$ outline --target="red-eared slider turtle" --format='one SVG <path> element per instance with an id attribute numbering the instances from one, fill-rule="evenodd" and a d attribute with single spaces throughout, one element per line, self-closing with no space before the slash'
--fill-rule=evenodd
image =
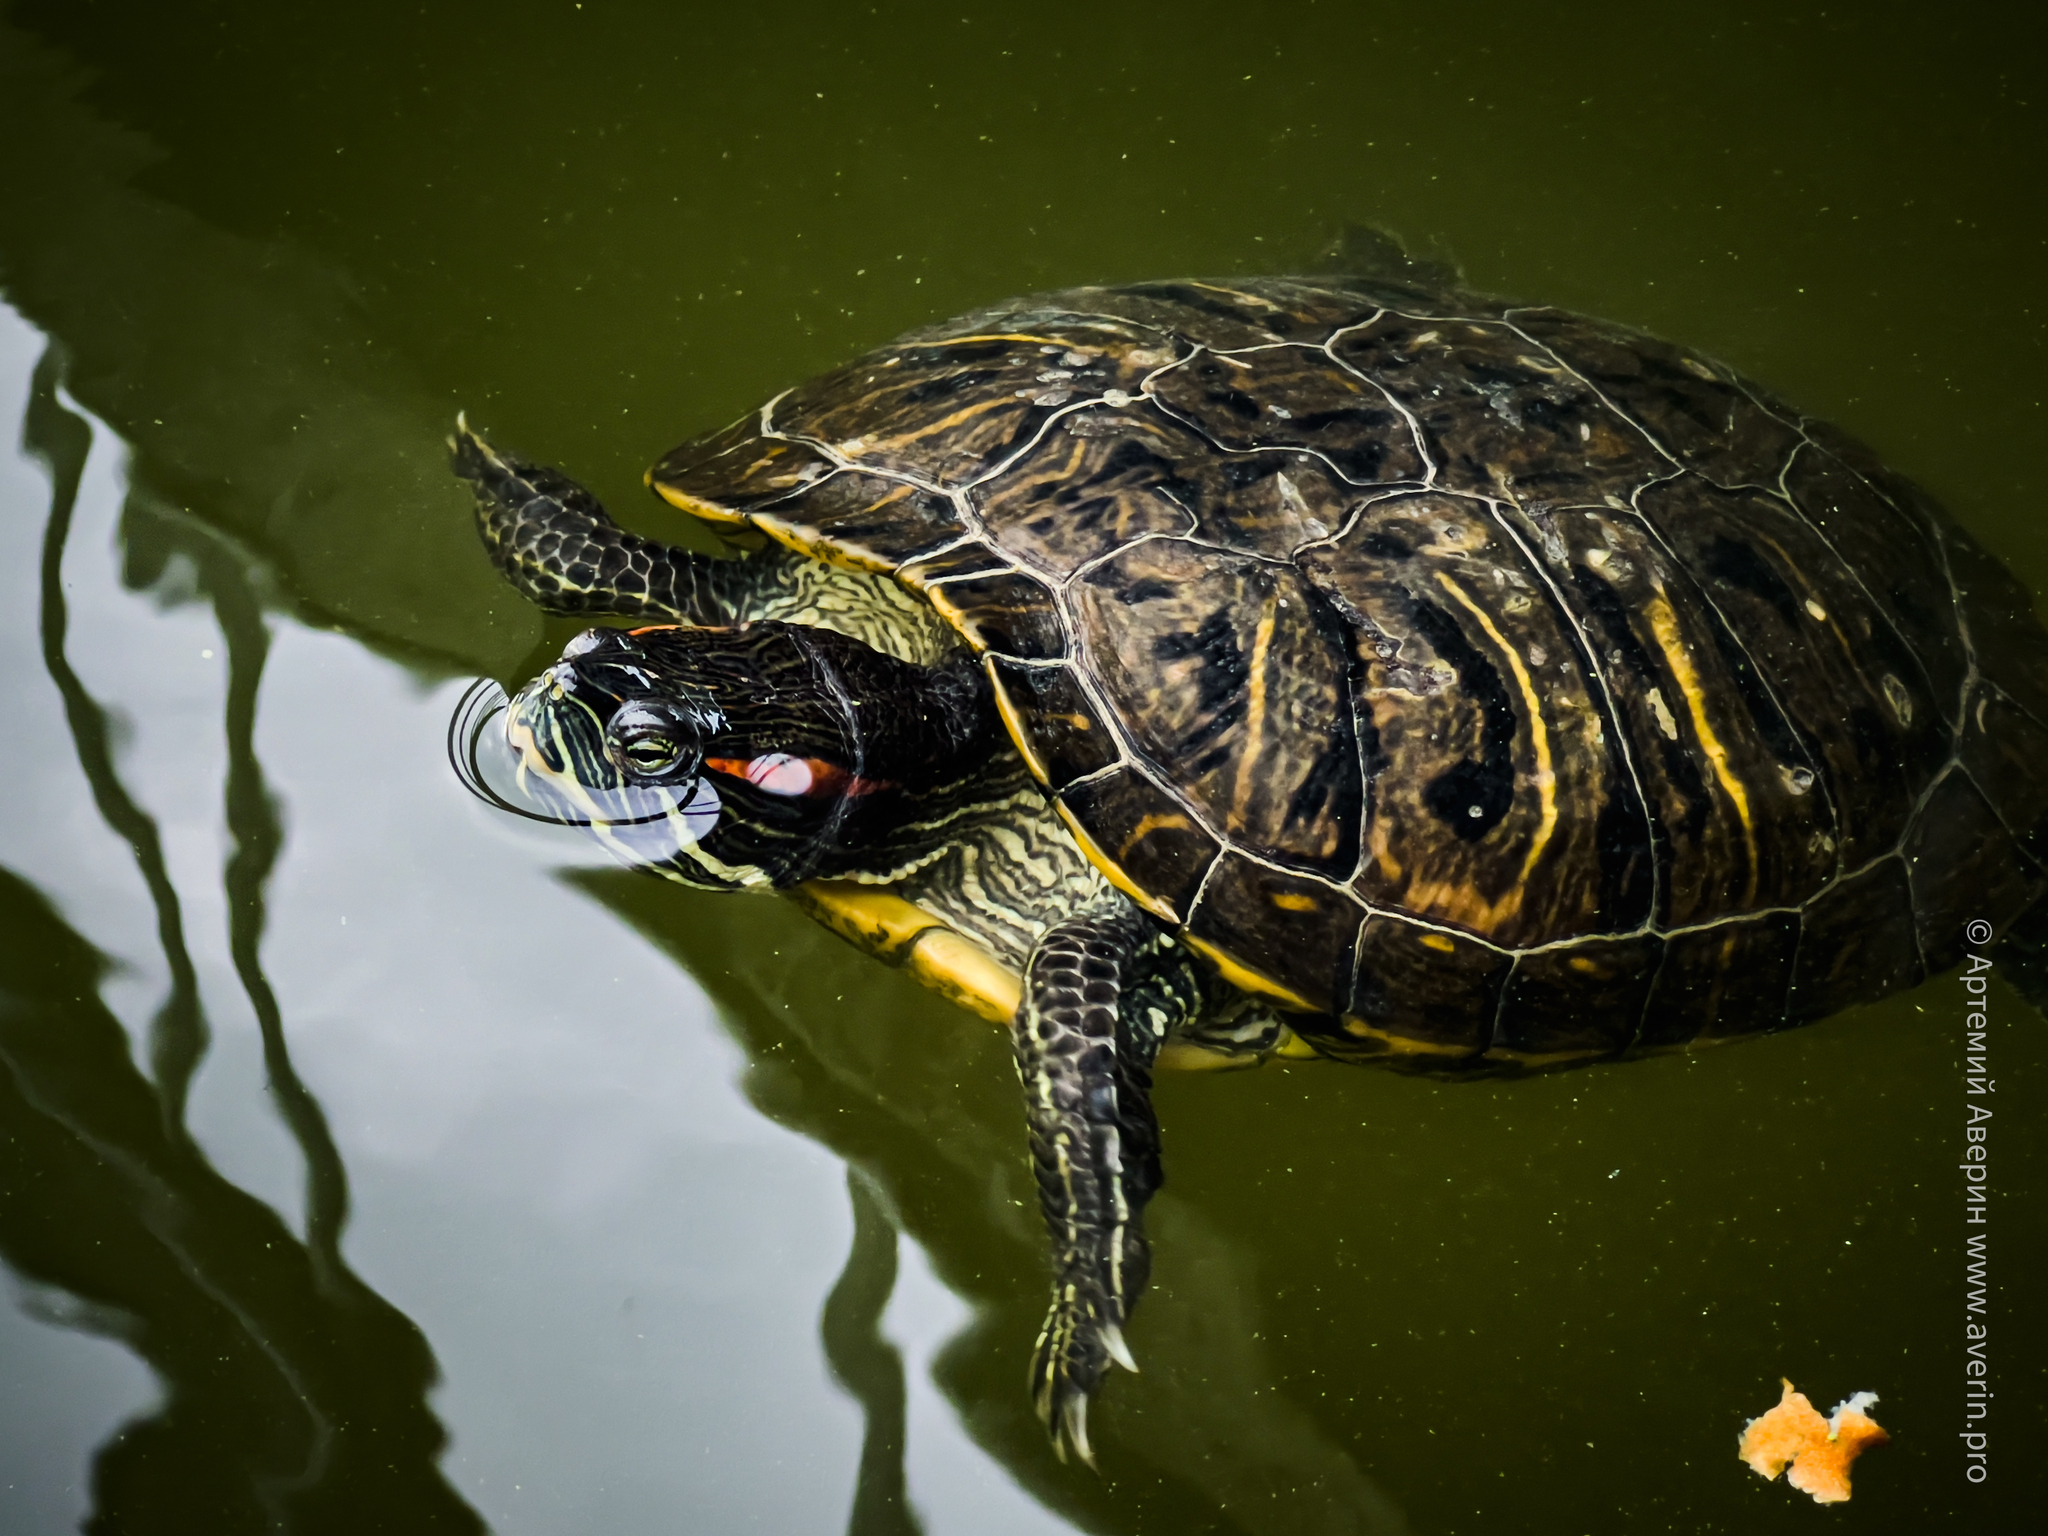
<path id="1" fill-rule="evenodd" d="M 728 531 L 744 556 L 709 559 L 625 533 L 573 482 L 459 431 L 454 451 L 500 571 L 549 613 L 630 616 L 647 627 L 589 629 L 513 702 L 506 718 L 530 790 L 640 864 L 699 888 L 788 890 L 841 933 L 1013 1028 L 1057 1278 L 1031 1381 L 1056 1445 L 1087 1453 L 1085 1414 L 1149 1270 L 1140 1215 L 1162 1178 L 1149 1082 L 1158 1053 L 1299 1053 L 1446 1073 L 1551 1066 L 1772 1031 L 1904 988 L 1959 960 L 1968 918 L 2003 930 L 2037 903 L 2048 789 L 2048 645 L 2026 593 L 1934 504 L 1853 442 L 1687 350 L 1582 316 L 1372 278 L 1274 278 L 1079 289 L 1011 303 L 903 337 L 666 456 L 648 478 L 665 501 Z"/>

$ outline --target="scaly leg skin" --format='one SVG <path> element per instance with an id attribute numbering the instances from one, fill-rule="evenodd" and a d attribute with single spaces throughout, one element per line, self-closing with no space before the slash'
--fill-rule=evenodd
<path id="1" fill-rule="evenodd" d="M 1151 1065 L 1165 1036 L 1202 1009 L 1202 987 L 1189 956 L 1154 920 L 1122 897 L 1059 922 L 1042 936 L 1027 962 L 1024 995 L 1013 1029 L 1042 1209 L 1052 1242 L 1055 1271 L 1052 1305 L 1034 1351 L 1030 1377 L 1034 1404 L 1062 1461 L 1070 1448 L 1092 1467 L 1086 1409 L 1111 1361 L 1136 1372 L 1122 1329 L 1149 1276 L 1150 1257 L 1142 1226 L 1143 1207 L 1162 1182 L 1157 1124 L 1150 1102 Z"/>
<path id="2" fill-rule="evenodd" d="M 493 447 L 460 418 L 450 444 L 455 473 L 469 482 L 476 497 L 479 533 L 494 562 L 510 584 L 547 613 L 565 616 L 621 615 L 702 625 L 732 624 L 756 572 L 748 561 L 715 559 L 639 537 L 619 527 L 589 492 L 558 471 Z"/>

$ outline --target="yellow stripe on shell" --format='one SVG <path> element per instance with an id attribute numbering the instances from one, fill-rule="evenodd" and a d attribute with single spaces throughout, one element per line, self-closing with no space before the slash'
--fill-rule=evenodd
<path id="1" fill-rule="evenodd" d="M 1159 830 L 1182 830 L 1192 828 L 1193 824 L 1188 816 L 1177 813 L 1149 813 L 1140 820 L 1118 849 L 1117 858 L 1121 860 L 1146 837 Z"/>
<path id="2" fill-rule="evenodd" d="M 1747 883 L 1740 907 L 1754 902 L 1759 878 L 1757 846 L 1746 789 L 1729 765 L 1729 755 L 1707 718 L 1704 690 L 1678 627 L 1676 617 L 1661 587 L 1646 607 L 1652 628 L 1666 661 L 1684 696 L 1696 734 L 1713 767 L 1715 776 L 1732 803 L 1741 822 L 1748 865 Z"/>
<path id="3" fill-rule="evenodd" d="M 1179 926 L 1181 919 L 1168 902 L 1140 888 L 1106 853 L 1083 827 L 1065 804 L 1055 799 L 1053 805 L 1083 854 L 1110 882 L 1145 910 L 1174 926 Z"/>
<path id="4" fill-rule="evenodd" d="M 989 411 L 1009 407 L 1016 403 L 1013 398 L 998 397 L 965 407 L 915 430 L 897 434 L 891 437 L 869 441 L 859 454 L 846 454 L 853 463 L 859 464 L 864 456 L 876 449 L 896 450 L 937 435 L 942 435 Z"/>
<path id="5" fill-rule="evenodd" d="M 1527 879 L 1552 837 L 1558 820 L 1555 783 L 1548 731 L 1533 684 L 1520 658 L 1481 607 L 1447 574 L 1439 572 L 1436 578 L 1449 595 L 1475 619 L 1509 665 L 1529 717 L 1536 771 L 1532 776 L 1538 791 L 1539 821 L 1518 879 L 1495 901 L 1486 900 L 1469 881 L 1431 881 L 1418 877 L 1409 885 L 1404 905 L 1414 911 L 1456 922 L 1484 934 L 1517 915 L 1527 889 Z M 1400 868 L 1387 849 L 1385 831 L 1376 827 L 1371 835 L 1375 861 L 1395 879 Z"/>
<path id="6" fill-rule="evenodd" d="M 1257 760 L 1262 749 L 1266 715 L 1267 670 L 1272 641 L 1277 624 L 1279 594 L 1277 589 L 1269 593 L 1255 633 L 1249 680 L 1250 697 L 1246 723 L 1245 743 L 1240 758 L 1229 823 L 1231 831 L 1242 831 L 1250 800 L 1258 781 Z"/>
<path id="7" fill-rule="evenodd" d="M 1356 1038 L 1373 1041 L 1386 1047 L 1390 1054 L 1418 1062 L 1426 1058 L 1450 1062 L 1471 1060 L 1478 1054 L 1469 1048 L 1416 1039 L 1391 1033 L 1354 1016 L 1344 1016 L 1343 1023 L 1344 1032 Z"/>
<path id="8" fill-rule="evenodd" d="M 1516 889 L 1517 902 L 1521 885 L 1526 882 L 1555 831 L 1557 820 L 1555 778 L 1552 766 L 1547 726 L 1543 716 L 1541 701 L 1519 653 L 1508 644 L 1491 618 L 1447 573 L 1439 572 L 1436 578 L 1449 594 L 1471 614 L 1509 664 L 1529 718 L 1532 745 L 1536 761 L 1535 781 L 1539 796 L 1539 824 L 1524 861 Z"/>
<path id="9" fill-rule="evenodd" d="M 1029 741 L 1020 713 L 1006 691 L 990 658 L 983 664 L 991 685 L 999 717 L 1007 730 L 1016 749 L 1036 781 L 1043 785 L 1049 783 L 1048 772 Z"/>
<path id="10" fill-rule="evenodd" d="M 1202 290 L 1242 300 L 1256 307 L 1268 310 L 1276 310 L 1281 307 L 1272 300 L 1241 290 L 1217 284 L 1199 281 L 1189 281 L 1185 286 Z"/>
<path id="11" fill-rule="evenodd" d="M 1531 1071 L 1536 1071 L 1594 1060 L 1616 1054 L 1613 1050 L 1603 1048 L 1541 1053 L 1521 1052 L 1495 1046 L 1484 1052 L 1481 1059 L 1488 1062 L 1496 1062 Z"/>
<path id="12" fill-rule="evenodd" d="M 893 574 L 896 564 L 872 552 L 851 544 L 831 542 L 812 529 L 759 513 L 747 515 L 744 521 L 798 554 L 831 566 L 863 573 Z"/>
<path id="13" fill-rule="evenodd" d="M 947 600 L 942 586 L 932 585 L 919 587 L 915 582 L 906 582 L 911 589 L 919 592 L 951 627 L 960 633 L 975 652 L 985 652 L 988 644 L 971 628 L 969 618 L 958 606 Z"/>
<path id="14" fill-rule="evenodd" d="M 1243 964 L 1213 944 L 1189 934 L 1182 934 L 1183 941 L 1213 962 L 1225 979 L 1242 991 L 1269 998 L 1299 1012 L 1316 1012 L 1321 1011 L 1307 999 L 1278 981 Z"/>
<path id="15" fill-rule="evenodd" d="M 920 347 L 947 346 L 994 341 L 1009 341 L 1060 346 L 1064 349 L 1071 349 L 1071 344 L 1061 339 L 1021 333 L 989 333 L 945 338 L 937 341 L 915 343 Z"/>

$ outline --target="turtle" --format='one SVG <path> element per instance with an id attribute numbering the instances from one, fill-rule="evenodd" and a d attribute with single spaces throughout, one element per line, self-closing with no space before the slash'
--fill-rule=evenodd
<path id="1" fill-rule="evenodd" d="M 1125 1328 L 1150 1271 L 1142 1213 L 1163 1179 L 1151 1074 L 1163 1067 L 1315 1057 L 1448 1076 L 1522 1072 L 1701 1046 L 1811 1022 L 1915 984 L 1998 935 L 2035 996 L 2048 923 L 2048 642 L 2023 587 L 1926 494 L 1845 433 L 1795 411 L 1712 358 L 1611 322 L 1485 296 L 1413 262 L 1394 271 L 1085 287 L 1006 302 L 898 338 L 665 455 L 646 475 L 656 495 L 725 536 L 725 555 L 698 554 L 626 531 L 571 479 L 459 425 L 450 446 L 497 570 L 548 614 L 602 617 L 508 703 L 504 727 L 529 794 L 637 866 L 700 889 L 786 892 L 837 933 L 1011 1030 L 1054 1281 L 1028 1384 L 1055 1451 L 1092 1461 L 1086 1409 L 1113 1364 L 1136 1370 Z"/>

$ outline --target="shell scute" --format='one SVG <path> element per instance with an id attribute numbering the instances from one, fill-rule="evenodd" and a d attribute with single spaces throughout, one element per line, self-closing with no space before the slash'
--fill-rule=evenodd
<path id="1" fill-rule="evenodd" d="M 1833 885 L 1806 907 L 1787 1014 L 1789 1024 L 1811 1023 L 1857 1003 L 1869 1002 L 1923 980 L 1927 972 L 1915 940 L 1917 928 L 1908 876 L 1901 858 L 1890 855 Z"/>
<path id="2" fill-rule="evenodd" d="M 1055 791 L 1120 761 L 1118 739 L 1070 665 L 1026 665 L 1001 656 L 991 656 L 988 666 L 1004 717 L 1039 781 Z"/>
<path id="3" fill-rule="evenodd" d="M 1615 405 L 1675 467 L 1683 467 L 1718 485 L 1773 484 L 1804 438 L 1791 413 L 1771 408 L 1774 403 L 1715 364 L 1679 347 L 1604 323 L 1556 311 L 1514 311 L 1512 323 Z"/>
<path id="4" fill-rule="evenodd" d="M 1172 493 L 1197 512 L 1196 537 L 1203 542 L 1276 560 L 1289 560 L 1303 547 L 1325 540 L 1348 523 L 1368 493 L 1342 480 L 1321 457 L 1302 451 L 1280 450 L 1226 455 L 1213 453 L 1185 465 Z"/>
<path id="5" fill-rule="evenodd" d="M 1924 519 L 1894 500 L 1830 449 L 1817 442 L 1799 451 L 1782 478 L 1782 492 L 1875 598 L 1908 647 L 1931 685 L 1933 706 L 1950 718 L 1968 672 L 1968 654 L 1938 540 Z"/>
<path id="6" fill-rule="evenodd" d="M 2041 765 L 2048 762 L 2048 725 L 2044 725 L 1999 691 L 1979 687 L 1966 702 L 1957 754 L 1959 767 L 1983 791 L 2034 862 L 2048 866 L 2048 776 L 2041 773 Z"/>
<path id="7" fill-rule="evenodd" d="M 1659 864 L 1658 924 L 1676 927 L 1711 921 L 1761 905 L 1795 905 L 1813 895 L 1839 868 L 1837 802 L 1819 777 L 1824 767 L 1743 647 L 1684 567 L 1645 521 L 1628 511 L 1568 508 L 1526 519 L 1546 568 L 1573 603 L 1654 825 Z"/>
<path id="8" fill-rule="evenodd" d="M 1065 577 L 1093 560 L 1147 535 L 1191 533 L 1195 519 L 1173 492 L 1186 470 L 1214 452 L 1196 434 L 1141 405 L 1135 408 L 1100 407 L 1063 416 L 1006 472 L 969 493 L 984 527 L 1009 552 L 1056 576 Z"/>
<path id="9" fill-rule="evenodd" d="M 905 563 L 897 572 L 898 579 L 912 590 L 922 593 L 935 584 L 970 576 L 984 576 L 1013 569 L 1013 563 L 1007 555 L 999 553 L 980 540 L 964 540 Z"/>
<path id="10" fill-rule="evenodd" d="M 1331 354 L 1380 385 L 1412 418 L 1434 472 L 1430 483 L 1448 490 L 1546 505 L 1600 502 L 1609 495 L 1625 499 L 1657 470 L 1644 437 L 1631 421 L 1601 398 L 1597 391 L 1504 323 L 1389 313 L 1332 341 Z"/>
<path id="11" fill-rule="evenodd" d="M 1264 345 L 1299 339 L 1320 341 L 1335 330 L 1376 313 L 1382 302 L 1369 292 L 1347 288 L 1343 283 L 1319 284 L 1280 279 L 1243 283 L 1186 281 L 1142 283 L 1123 287 L 1082 289 L 1068 297 L 1106 314 L 1113 314 L 1160 333 L 1179 336 L 1208 347 L 1222 349 Z"/>
<path id="12" fill-rule="evenodd" d="M 786 543 L 865 570 L 892 571 L 959 540 L 961 530 L 956 508 L 949 499 L 901 480 L 888 479 L 852 470 L 837 470 L 806 485 L 799 493 L 748 512 L 746 520 Z"/>
<path id="13" fill-rule="evenodd" d="M 1636 1045 L 1645 1050 L 1774 1030 L 1784 1027 L 1800 930 L 1798 914 L 1780 911 L 1757 914 L 1668 935 L 1657 977 L 1644 1012 Z"/>
<path id="14" fill-rule="evenodd" d="M 1490 1049 L 1515 1058 L 1571 1058 L 1616 1054 L 1633 1043 L 1659 964 L 1665 940 L 1654 933 L 1584 939 L 1570 945 L 1522 954 L 1509 978 Z"/>
<path id="15" fill-rule="evenodd" d="M 1299 567 L 1345 618 L 1353 649 L 1353 691 L 1371 790 L 1363 864 L 1355 887 L 1364 899 L 1515 944 L 1628 925 L 1649 916 L 1650 866 L 1647 828 L 1624 761 L 1604 738 L 1601 704 L 1572 629 L 1524 552 L 1479 501 L 1419 493 L 1374 501 L 1340 540 L 1303 552 Z M 1620 806 L 1619 826 L 1602 820 L 1609 805 Z"/>
<path id="16" fill-rule="evenodd" d="M 1053 660 L 1069 655 L 1069 635 L 1053 604 L 1049 588 L 1039 579 L 1016 569 L 1000 569 L 984 575 L 970 575 L 924 585 L 925 598 L 980 651 L 989 651 L 1024 660 Z"/>
<path id="17" fill-rule="evenodd" d="M 1139 392 L 1146 374 L 1174 357 L 1172 345 L 1154 332 L 1103 316 L 999 314 L 984 316 L 987 326 L 962 335 L 936 336 L 872 353 L 792 392 L 776 405 L 771 418 L 775 431 L 823 444 L 847 463 L 951 490 L 979 480 L 1032 440 L 1057 409 L 1075 399 Z"/>
<path id="18" fill-rule="evenodd" d="M 1845 867 L 1854 868 L 1896 845 L 1916 802 L 1950 755 L 1954 698 L 1937 701 L 1917 658 L 1864 587 L 1784 501 L 1754 490 L 1659 486 L 1639 498 L 1643 516 L 1698 584 L 1703 598 L 1674 607 L 1696 615 L 1725 653 L 1720 659 L 1734 688 L 1706 693 L 1748 701 L 1755 716 L 1783 714 L 1800 734 L 1808 761 L 1823 774 Z M 1731 769 L 1743 781 L 1753 824 L 1796 826 L 1796 807 L 1786 803 L 1783 768 L 1794 761 L 1781 747 L 1777 764 L 1758 759 Z M 1811 893 L 1796 886 L 1763 894 L 1765 905 Z"/>
<path id="19" fill-rule="evenodd" d="M 1337 365 L 1320 346 L 1282 345 L 1232 353 L 1202 351 L 1151 379 L 1146 391 L 1174 415 L 1196 427 L 1215 445 L 1236 453 L 1278 449 L 1309 449 L 1352 484 L 1364 486 L 1423 480 L 1427 469 L 1407 420 L 1388 397 L 1368 380 Z"/>
<path id="20" fill-rule="evenodd" d="M 1319 1048 L 1334 1056 L 1364 1058 L 1381 1056 L 1396 1048 L 1391 1042 L 1410 1041 L 1446 1062 L 1478 1057 L 1490 1045 L 1501 994 L 1514 961 L 1510 954 L 1456 932 L 1422 925 L 1394 913 L 1374 912 L 1359 934 L 1354 977 L 1341 1029 L 1313 1036 Z"/>
<path id="21" fill-rule="evenodd" d="M 1919 809 L 1901 850 L 1910 885 L 1920 951 L 1928 971 L 1936 973 L 1962 961 L 1967 945 L 1962 925 L 1951 915 L 1974 903 L 1984 910 L 2022 911 L 2048 891 L 2048 879 L 2036 861 L 2017 857 L 2012 835 L 1976 785 L 1963 773 L 1951 770 Z"/>
<path id="22" fill-rule="evenodd" d="M 1277 987 L 1271 995 L 1289 994 L 1292 1006 L 1317 1012 L 1348 992 L 1353 972 L 1355 939 L 1366 913 L 1361 904 L 1340 889 L 1254 860 L 1233 849 L 1225 852 L 1205 882 L 1185 925 L 1188 936 L 1228 955 L 1249 957 Z"/>
<path id="23" fill-rule="evenodd" d="M 1176 540 L 1156 539 L 1132 545 L 1090 570 L 1073 585 L 1073 603 L 1104 693 L 1139 755 L 1182 791 L 1212 827 L 1251 852 L 1301 870 L 1347 881 L 1357 866 L 1363 791 L 1339 626 L 1298 570 Z"/>
<path id="24" fill-rule="evenodd" d="M 812 445 L 761 435 L 756 415 L 749 415 L 729 427 L 677 447 L 648 471 L 648 482 L 664 499 L 686 511 L 716 522 L 736 522 L 743 513 L 781 501 L 832 473 L 834 462 Z"/>
<path id="25" fill-rule="evenodd" d="M 1055 803 L 1091 858 L 1125 891 L 1167 922 L 1179 924 L 1192 906 L 1203 879 L 1221 851 L 1221 842 L 1191 813 L 1190 806 L 1132 767 L 1126 766 L 1074 783 L 1059 792 Z"/>
<path id="26" fill-rule="evenodd" d="M 1943 529 L 1944 560 L 1962 599 L 1962 611 L 1979 673 L 2040 723 L 2048 724 L 2048 650 L 2039 643 L 2040 628 L 2032 594 L 1963 530 L 1951 524 Z"/>

